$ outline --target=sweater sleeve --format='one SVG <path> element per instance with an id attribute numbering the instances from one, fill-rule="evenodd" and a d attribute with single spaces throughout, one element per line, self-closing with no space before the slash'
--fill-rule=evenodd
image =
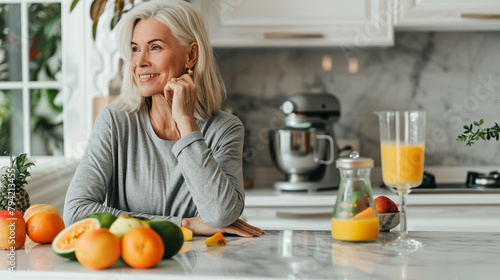
<path id="1" fill-rule="evenodd" d="M 104 109 L 97 118 L 90 136 L 84 153 L 67 191 L 64 206 L 63 218 L 66 225 L 68 225 L 83 218 L 92 213 L 101 212 L 108 212 L 118 216 L 127 214 L 152 219 L 164 219 L 169 220 L 180 226 L 181 225 L 182 217 L 154 215 L 124 211 L 123 210 L 111 207 L 107 197 L 108 187 L 112 184 L 113 176 L 117 176 L 113 166 L 117 156 L 116 151 L 117 134 L 113 129 L 113 118 L 108 110 Z"/>
<path id="2" fill-rule="evenodd" d="M 226 227 L 238 219 L 244 208 L 244 196 L 242 164 L 242 155 L 244 135 L 243 126 L 239 121 L 228 121 L 216 131 L 220 135 L 210 149 L 200 131 L 193 132 L 180 139 L 173 147 L 172 151 L 177 158 L 187 185 L 202 221 L 207 224 L 214 227 Z"/>

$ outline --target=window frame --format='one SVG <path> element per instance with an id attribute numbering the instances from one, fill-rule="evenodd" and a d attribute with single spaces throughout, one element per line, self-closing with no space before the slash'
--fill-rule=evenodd
<path id="1" fill-rule="evenodd" d="M 62 90 L 64 75 L 62 75 L 60 80 L 52 81 L 30 81 L 29 54 L 29 40 L 25 39 L 29 37 L 28 8 L 31 4 L 40 3 L 55 3 L 61 5 L 61 17 L 63 14 L 62 10 L 64 0 L 45 0 L 41 1 L 31 0 L 9 0 L 1 3 L 9 5 L 9 4 L 20 5 L 21 19 L 21 74 L 21 81 L 0 81 L 0 90 L 20 90 L 22 95 L 23 127 L 23 152 L 31 154 L 31 142 L 30 119 L 30 91 L 36 89 L 56 89 L 60 91 Z M 61 47 L 61 52 L 64 53 L 63 46 Z M 60 65 L 64 65 L 64 61 L 62 61 Z M 65 124 L 63 120 L 63 128 Z M 1 155 L 5 158 L 9 157 Z"/>
<path id="2" fill-rule="evenodd" d="M 23 142 L 24 152 L 37 163 L 43 163 L 55 160 L 72 160 L 82 158 L 93 124 L 92 118 L 93 114 L 92 106 L 94 98 L 109 96 L 109 83 L 119 71 L 119 56 L 114 34 L 109 27 L 112 13 L 106 10 L 101 17 L 97 30 L 97 39 L 93 40 L 91 31 L 93 23 L 88 13 L 93 0 L 81 0 L 70 13 L 71 0 L 7 0 L 1 4 L 20 4 L 22 19 L 22 38 L 28 38 L 28 8 L 31 3 L 59 3 L 61 7 L 61 54 L 62 73 L 60 81 L 29 81 L 29 40 L 22 40 L 22 56 L 23 74 L 21 82 L 0 82 L 0 89 L 10 89 L 14 90 L 22 88 L 23 93 Z M 30 112 L 29 101 L 30 89 L 49 88 L 58 89 L 63 95 L 63 120 L 64 156 L 31 156 L 29 116 Z M 9 156 L 0 156 L 0 166 L 8 165 L 9 161 Z M 106 8 L 113 8 L 111 4 Z"/>

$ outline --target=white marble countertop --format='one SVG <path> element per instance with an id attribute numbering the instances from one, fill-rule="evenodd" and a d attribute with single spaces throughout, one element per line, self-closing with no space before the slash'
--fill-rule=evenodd
<path id="1" fill-rule="evenodd" d="M 352 243 L 340 242 L 332 238 L 329 231 L 286 231 L 269 231 L 260 238 L 243 238 L 232 236 L 226 237 L 228 243 L 226 247 L 207 248 L 203 242 L 205 237 L 195 236 L 193 241 L 185 243 L 186 252 L 178 254 L 171 259 L 164 260 L 152 269 L 132 269 L 120 260 L 110 268 L 98 271 L 87 269 L 75 261 L 66 261 L 53 253 L 49 245 L 39 245 L 33 248 L 27 253 L 24 249 L 16 250 L 16 272 L 7 271 L 6 251 L 0 251 L 0 279 L 66 279 L 203 279 L 385 279 L 497 279 L 500 274 L 500 233 L 444 232 L 410 232 L 411 236 L 424 244 L 424 248 L 409 254 L 400 253 L 384 246 L 386 242 L 398 236 L 395 232 L 381 233 L 377 241 L 370 243 Z"/>
<path id="2" fill-rule="evenodd" d="M 245 203 L 246 207 L 282 207 L 313 206 L 317 207 L 326 206 L 332 207 L 335 203 L 337 190 L 313 192 L 283 192 L 277 191 L 272 188 L 252 188 L 246 190 L 246 196 Z M 408 205 L 500 205 L 500 192 L 498 193 L 468 193 L 446 194 L 434 194 L 410 193 L 408 197 Z M 397 194 L 385 188 L 376 187 L 372 189 L 374 198 L 380 195 L 388 196 L 397 203 L 398 199 Z"/>

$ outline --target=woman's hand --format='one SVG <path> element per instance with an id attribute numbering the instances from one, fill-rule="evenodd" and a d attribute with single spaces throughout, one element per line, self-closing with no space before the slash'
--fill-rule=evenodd
<path id="1" fill-rule="evenodd" d="M 237 220 L 232 224 L 226 227 L 218 228 L 212 227 L 206 224 L 201 221 L 201 217 L 196 217 L 192 218 L 184 218 L 181 225 L 192 230 L 193 234 L 202 235 L 212 235 L 218 232 L 233 234 L 238 235 L 244 237 L 260 237 L 265 232 L 256 227 L 250 225 L 240 219 Z"/>
<path id="2" fill-rule="evenodd" d="M 194 110 L 196 102 L 196 97 L 197 89 L 191 77 L 187 74 L 184 74 L 178 78 L 173 78 L 165 85 L 164 92 L 165 98 L 172 101 L 172 116 L 177 125 L 182 137 L 187 134 L 200 129 L 196 126 L 196 121 L 194 115 Z"/>

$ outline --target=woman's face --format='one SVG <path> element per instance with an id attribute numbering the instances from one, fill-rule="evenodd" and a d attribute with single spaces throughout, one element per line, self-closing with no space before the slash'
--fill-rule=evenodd
<path id="1" fill-rule="evenodd" d="M 188 56 L 187 51 L 182 47 L 177 39 L 172 34 L 169 28 L 154 18 L 149 20 L 140 20 L 136 25 L 134 29 L 131 44 L 132 56 L 131 60 L 132 62 L 131 69 L 140 93 L 143 97 L 147 97 L 157 94 L 163 94 L 164 88 L 167 82 L 172 79 L 180 76 L 185 73 Z"/>

